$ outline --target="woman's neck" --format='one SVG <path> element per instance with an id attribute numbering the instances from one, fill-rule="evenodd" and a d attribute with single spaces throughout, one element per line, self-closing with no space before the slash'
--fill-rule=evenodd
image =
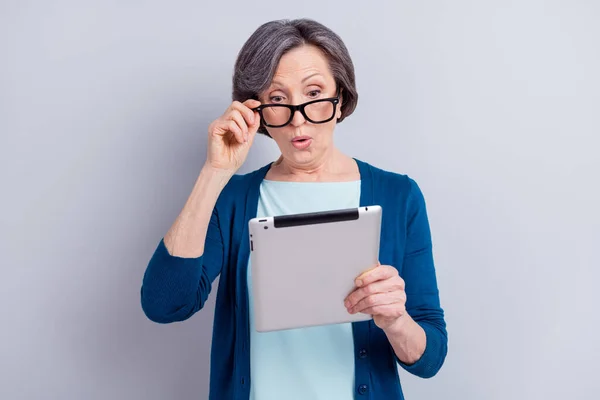
<path id="1" fill-rule="evenodd" d="M 273 164 L 267 174 L 266 179 L 281 181 L 310 182 L 330 182 L 360 180 L 360 175 L 355 160 L 335 149 L 331 153 L 313 163 L 305 165 L 299 165 L 289 161 L 282 156 Z"/>

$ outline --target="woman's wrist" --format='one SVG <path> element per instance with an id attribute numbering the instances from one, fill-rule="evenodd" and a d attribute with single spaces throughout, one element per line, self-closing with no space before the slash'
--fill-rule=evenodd
<path id="1" fill-rule="evenodd" d="M 412 319 L 409 314 L 406 313 L 394 323 L 384 330 L 385 333 L 398 359 L 405 364 L 410 365 L 418 361 L 424 353 L 426 346 L 426 335 L 424 330 L 417 322 Z"/>
<path id="2" fill-rule="evenodd" d="M 235 171 L 228 170 L 214 167 L 207 163 L 205 163 L 202 168 L 200 172 L 200 176 L 204 177 L 211 180 L 215 180 L 217 182 L 223 182 L 223 188 L 227 182 L 235 173 Z"/>

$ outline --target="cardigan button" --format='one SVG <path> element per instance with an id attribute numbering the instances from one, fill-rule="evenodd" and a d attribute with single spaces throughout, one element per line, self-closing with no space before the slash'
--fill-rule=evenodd
<path id="1" fill-rule="evenodd" d="M 367 350 L 363 348 L 364 349 L 360 349 L 359 353 L 359 357 L 362 358 L 366 358 L 368 354 Z"/>
<path id="2" fill-rule="evenodd" d="M 368 390 L 368 386 L 364 384 L 358 386 L 358 392 L 361 396 L 362 395 L 366 394 Z"/>

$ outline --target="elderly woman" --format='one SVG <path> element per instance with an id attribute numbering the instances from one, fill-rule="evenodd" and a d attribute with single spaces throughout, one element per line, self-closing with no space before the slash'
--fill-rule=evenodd
<path id="1" fill-rule="evenodd" d="M 347 48 L 335 33 L 314 20 L 271 21 L 259 27 L 246 42 L 237 58 L 233 79 L 233 103 L 209 126 L 207 158 L 187 201 L 170 229 L 159 243 L 147 267 L 141 290 L 142 308 L 149 319 L 162 324 L 185 320 L 204 307 L 215 277 L 220 276 L 216 301 L 211 358 L 210 399 L 352 399 L 364 397 L 376 400 L 403 399 L 397 366 L 419 377 L 433 377 L 441 367 L 447 354 L 447 336 L 443 310 L 440 306 L 428 219 L 423 195 L 415 181 L 407 176 L 382 170 L 342 153 L 334 144 L 334 127 L 353 112 L 357 104 L 354 70 Z M 374 317 L 371 321 L 259 333 L 253 327 L 250 254 L 248 232 L 249 218 L 364 206 L 378 203 L 384 209 L 379 265 L 356 279 L 355 289 L 344 301 L 349 313 L 368 313 Z M 265 134 L 276 142 L 281 152 L 279 159 L 249 174 L 235 174 L 245 160 L 257 133 Z"/>

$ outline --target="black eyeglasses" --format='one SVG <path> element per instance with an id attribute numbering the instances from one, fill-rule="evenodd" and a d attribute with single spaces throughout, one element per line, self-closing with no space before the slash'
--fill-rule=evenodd
<path id="1" fill-rule="evenodd" d="M 339 102 L 339 89 L 336 97 L 314 100 L 298 105 L 276 104 L 262 104 L 252 110 L 259 112 L 263 125 L 267 127 L 278 128 L 286 126 L 291 122 L 296 111 L 300 111 L 304 118 L 308 121 L 315 124 L 325 123 L 330 121 L 335 117 L 336 106 Z"/>

